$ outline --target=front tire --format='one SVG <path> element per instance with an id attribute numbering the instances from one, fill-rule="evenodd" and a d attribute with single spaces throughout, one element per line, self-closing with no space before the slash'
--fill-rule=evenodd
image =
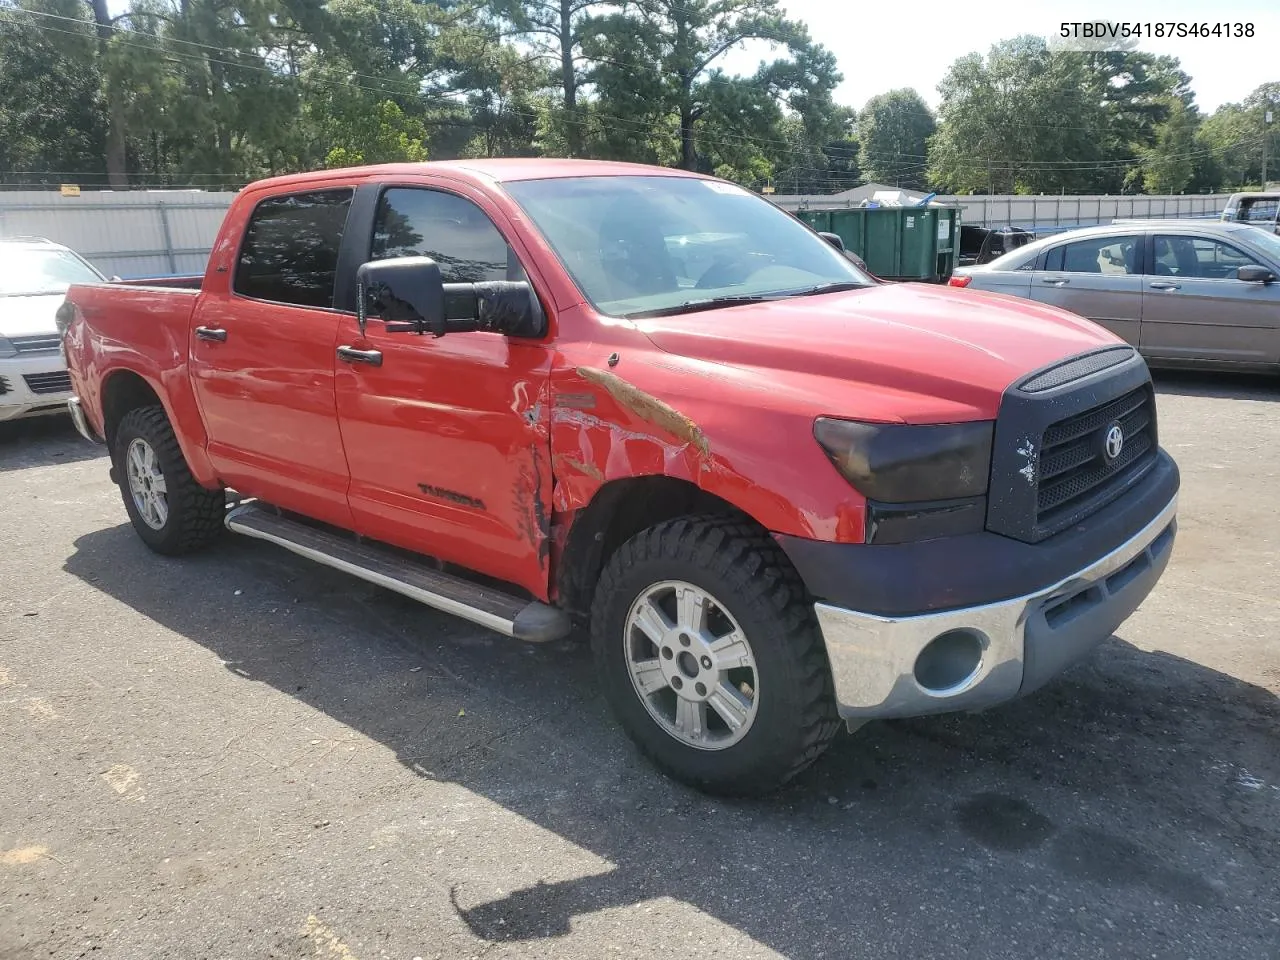
<path id="1" fill-rule="evenodd" d="M 163 408 L 149 405 L 129 411 L 120 422 L 114 441 L 114 461 L 124 504 L 137 534 L 153 550 L 164 555 L 180 555 L 203 548 L 222 532 L 225 512 L 225 493 L 221 490 L 207 490 L 193 478 Z"/>
<path id="2" fill-rule="evenodd" d="M 766 532 L 746 522 L 722 518 L 683 518 L 648 528 L 621 546 L 611 558 L 598 584 L 592 610 L 592 647 L 607 697 L 627 734 L 657 766 L 676 779 L 709 793 L 756 796 L 776 790 L 823 754 L 839 727 L 827 659 L 802 582 Z"/>

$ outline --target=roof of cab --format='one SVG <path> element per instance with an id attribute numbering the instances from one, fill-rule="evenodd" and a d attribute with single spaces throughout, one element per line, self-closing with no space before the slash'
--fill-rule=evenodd
<path id="1" fill-rule="evenodd" d="M 333 169 L 285 175 L 256 182 L 250 186 L 255 189 L 305 186 L 309 184 L 344 179 L 372 179 L 439 174 L 452 175 L 459 179 L 497 183 L 527 180 L 597 176 L 649 176 L 702 177 L 702 175 L 679 169 L 621 162 L 555 158 L 495 158 L 484 159 L 399 163 Z"/>

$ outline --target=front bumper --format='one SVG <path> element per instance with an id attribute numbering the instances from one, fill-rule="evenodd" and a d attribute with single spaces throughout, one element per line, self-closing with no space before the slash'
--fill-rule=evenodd
<path id="1" fill-rule="evenodd" d="M 839 711 L 848 720 L 906 717 L 961 710 L 980 710 L 1032 692 L 1105 640 L 1139 607 L 1167 566 L 1176 533 L 1176 495 L 1147 525 L 1106 555 L 1057 582 L 1024 595 L 992 603 L 915 616 L 886 616 L 859 612 L 820 602 L 814 606 L 828 653 Z"/>
<path id="2" fill-rule="evenodd" d="M 66 406 L 76 430 L 83 438 L 97 444 L 102 444 L 106 441 L 95 433 L 89 422 L 78 397 L 72 396 L 66 400 Z"/>
<path id="3" fill-rule="evenodd" d="M 65 364 L 57 352 L 39 352 L 0 360 L 0 421 L 4 421 L 45 414 L 64 413 L 71 391 Z"/>

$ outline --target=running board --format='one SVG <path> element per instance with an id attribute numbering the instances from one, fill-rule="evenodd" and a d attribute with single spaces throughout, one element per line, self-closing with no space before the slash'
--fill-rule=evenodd
<path id="1" fill-rule="evenodd" d="M 252 501 L 229 510 L 224 521 L 227 528 L 237 533 L 274 543 L 292 552 L 406 596 L 431 607 L 517 639 L 532 642 L 544 642 L 566 637 L 572 627 L 566 612 L 537 601 L 531 601 L 430 568 L 367 541 L 360 541 L 289 519 Z"/>

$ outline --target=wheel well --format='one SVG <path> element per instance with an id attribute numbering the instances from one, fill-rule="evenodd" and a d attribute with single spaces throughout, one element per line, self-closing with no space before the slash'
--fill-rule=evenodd
<path id="1" fill-rule="evenodd" d="M 662 476 L 651 476 L 611 481 L 602 487 L 587 506 L 578 511 L 572 523 L 560 562 L 557 582 L 560 604 L 576 618 L 585 618 L 589 613 L 595 586 L 607 560 L 623 543 L 642 530 L 665 521 L 693 514 L 737 517 L 750 521 L 749 517 L 733 505 L 685 480 Z"/>
<path id="2" fill-rule="evenodd" d="M 146 406 L 161 405 L 159 397 L 150 385 L 139 375 L 130 371 L 120 371 L 111 375 L 104 385 L 102 406 L 104 423 L 104 438 L 110 450 L 114 450 L 114 438 L 120 422 L 131 410 Z"/>

